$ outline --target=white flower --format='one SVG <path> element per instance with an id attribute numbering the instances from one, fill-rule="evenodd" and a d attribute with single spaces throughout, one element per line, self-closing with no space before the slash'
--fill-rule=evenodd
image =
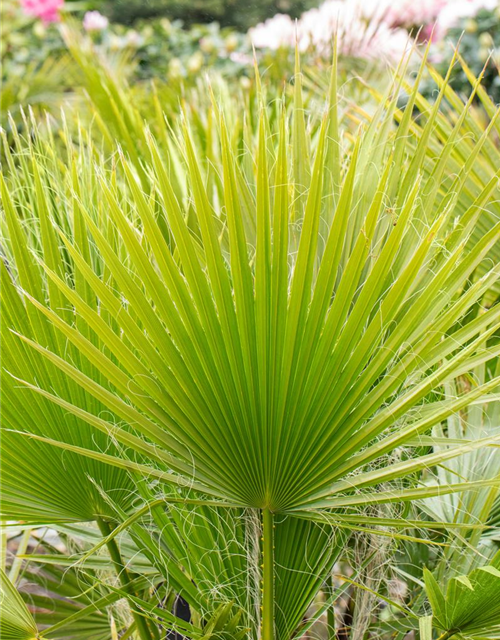
<path id="1" fill-rule="evenodd" d="M 243 90 L 247 91 L 248 90 L 249 90 L 252 85 L 252 83 L 250 79 L 246 76 L 241 76 L 240 79 L 240 84 Z"/>
<path id="2" fill-rule="evenodd" d="M 183 74 L 183 66 L 181 60 L 178 58 L 172 58 L 169 63 L 168 67 L 169 71 L 169 76 L 172 78 L 180 78 Z"/>
<path id="3" fill-rule="evenodd" d="M 435 24 L 434 40 L 440 40 L 449 28 L 456 25 L 461 18 L 474 17 L 481 8 L 493 9 L 498 6 L 499 0 L 327 0 L 323 4 L 304 13 L 295 24 L 289 16 L 279 14 L 250 30 L 250 38 L 256 48 L 278 49 L 282 47 L 294 47 L 296 42 L 301 51 L 311 47 L 325 55 L 331 50 L 332 40 L 336 36 L 339 53 L 361 58 L 399 60 L 410 43 L 406 27 L 419 26 L 427 27 L 424 33 L 429 33 Z"/>
<path id="4" fill-rule="evenodd" d="M 200 39 L 199 44 L 201 50 L 205 53 L 209 54 L 213 53 L 216 47 L 214 40 L 210 37 L 209 36 L 205 36 Z"/>
<path id="5" fill-rule="evenodd" d="M 88 32 L 98 32 L 107 29 L 109 22 L 108 18 L 103 15 L 98 11 L 89 11 L 85 13 L 83 20 L 83 25 L 84 29 Z"/>
<path id="6" fill-rule="evenodd" d="M 160 20 L 160 24 L 162 28 L 165 32 L 166 34 L 170 34 L 172 30 L 172 25 L 170 21 L 166 18 L 164 18 Z"/>
<path id="7" fill-rule="evenodd" d="M 109 47 L 111 51 L 118 51 L 122 49 L 125 45 L 125 43 L 123 39 L 113 34 L 109 39 Z"/>
<path id="8" fill-rule="evenodd" d="M 199 51 L 196 51 L 193 55 L 189 57 L 187 61 L 186 66 L 187 71 L 191 74 L 195 74 L 199 72 L 203 66 L 204 60 L 203 54 Z"/>
<path id="9" fill-rule="evenodd" d="M 234 51 L 235 51 L 238 46 L 238 39 L 236 35 L 234 34 L 230 34 L 225 40 L 224 42 L 226 50 L 230 53 Z"/>
<path id="10" fill-rule="evenodd" d="M 328 0 L 320 6 L 305 12 L 295 24 L 289 16 L 279 14 L 250 30 L 250 36 L 255 48 L 277 49 L 281 47 L 294 47 L 296 42 L 302 52 L 310 47 L 327 56 L 331 50 L 332 42 L 336 36 L 338 49 L 340 54 L 363 58 L 394 60 L 400 58 L 408 45 L 408 33 L 401 29 L 393 29 L 385 22 L 384 16 L 390 8 L 389 0 Z"/>
<path id="11" fill-rule="evenodd" d="M 266 48 L 276 50 L 282 47 L 289 47 L 294 46 L 295 38 L 295 26 L 290 16 L 282 14 L 276 14 L 273 18 L 269 19 L 253 28 L 249 32 L 252 43 L 257 48 Z"/>
<path id="12" fill-rule="evenodd" d="M 126 43 L 129 47 L 138 48 L 143 44 L 144 40 L 142 36 L 134 29 L 131 29 L 127 31 L 125 38 Z"/>

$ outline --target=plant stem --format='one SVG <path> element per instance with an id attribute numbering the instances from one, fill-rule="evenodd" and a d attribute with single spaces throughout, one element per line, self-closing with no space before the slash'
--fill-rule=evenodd
<path id="1" fill-rule="evenodd" d="M 450 637 L 451 639 L 454 634 L 455 636 L 456 631 L 452 630 L 451 631 L 447 631 L 445 632 L 440 636 L 439 636 L 437 640 L 448 640 Z"/>
<path id="2" fill-rule="evenodd" d="M 335 612 L 334 605 L 333 602 L 327 611 L 327 632 L 329 640 L 333 640 L 336 638 L 335 621 Z M 327 587 L 326 598 L 330 597 L 334 590 L 333 578 L 331 572 L 326 581 Z"/>
<path id="3" fill-rule="evenodd" d="M 6 566 L 6 562 L 7 540 L 7 534 L 5 530 L 0 531 L 0 569 L 5 572 Z"/>
<path id="4" fill-rule="evenodd" d="M 125 592 L 132 596 L 136 595 L 130 585 L 131 577 L 123 562 L 116 540 L 113 538 L 106 543 L 106 544 L 116 573 Z M 152 640 L 152 636 L 149 629 L 145 618 L 140 614 L 138 609 L 133 601 L 129 599 L 129 604 L 134 622 L 141 640 Z M 108 523 L 100 518 L 98 518 L 97 523 L 103 537 L 107 537 L 111 532 L 111 528 Z"/>
<path id="5" fill-rule="evenodd" d="M 22 565 L 23 560 L 19 556 L 24 555 L 28 546 L 31 535 L 31 529 L 26 529 L 24 532 L 20 542 L 14 559 L 9 573 L 9 578 L 12 583 L 15 584 L 18 578 Z"/>
<path id="6" fill-rule="evenodd" d="M 263 512 L 263 584 L 262 607 L 261 640 L 274 640 L 274 521 L 272 512 L 266 508 Z"/>

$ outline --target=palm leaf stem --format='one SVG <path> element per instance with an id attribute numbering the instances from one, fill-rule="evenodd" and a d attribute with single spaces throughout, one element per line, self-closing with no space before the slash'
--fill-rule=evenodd
<path id="1" fill-rule="evenodd" d="M 443 634 L 439 636 L 437 640 L 449 640 L 454 634 L 455 636 L 455 632 L 454 630 L 450 630 L 443 633 Z"/>
<path id="2" fill-rule="evenodd" d="M 327 636 L 329 640 L 333 640 L 336 638 L 335 619 L 335 610 L 333 605 L 327 609 Z M 327 580 L 327 584 L 328 594 L 333 593 L 334 589 L 333 577 L 331 573 Z"/>
<path id="3" fill-rule="evenodd" d="M 107 522 L 101 518 L 97 518 L 97 523 L 102 535 L 107 539 L 106 545 L 116 573 L 124 590 L 131 596 L 135 595 L 130 586 L 131 578 L 123 562 L 116 540 L 110 536 L 111 528 Z M 129 601 L 132 616 L 136 625 L 141 640 L 152 640 L 152 636 L 149 629 L 146 621 L 138 611 L 135 604 L 131 601 Z"/>
<path id="4" fill-rule="evenodd" d="M 262 510 L 263 524 L 263 546 L 262 557 L 263 561 L 262 565 L 263 569 L 262 592 L 262 611 L 261 634 L 262 640 L 274 640 L 274 518 L 272 513 L 268 508 Z"/>

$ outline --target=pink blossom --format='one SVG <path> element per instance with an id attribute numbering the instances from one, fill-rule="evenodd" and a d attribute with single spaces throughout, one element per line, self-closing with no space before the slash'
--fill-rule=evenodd
<path id="1" fill-rule="evenodd" d="M 372 4 L 385 5 L 384 20 L 391 26 L 400 26 L 409 27 L 413 26 L 424 27 L 423 35 L 425 40 L 433 32 L 434 42 L 442 39 L 449 28 L 457 25 L 461 19 L 472 17 L 476 15 L 481 8 L 492 10 L 499 6 L 499 0 L 373 0 L 365 0 L 366 4 Z"/>
<path id="2" fill-rule="evenodd" d="M 423 27 L 420 38 L 427 39 L 432 35 L 435 42 L 441 40 L 449 28 L 456 25 L 461 18 L 475 16 L 481 8 L 493 9 L 499 5 L 499 0 L 327 0 L 318 7 L 305 12 L 295 24 L 288 15 L 279 14 L 250 30 L 250 36 L 255 48 L 277 49 L 281 47 L 294 47 L 296 42 L 301 51 L 311 47 L 326 55 L 331 48 L 332 39 L 336 36 L 339 53 L 361 58 L 399 60 L 407 48 L 409 37 L 406 27 Z"/>
<path id="3" fill-rule="evenodd" d="M 98 11 L 89 11 L 85 13 L 83 20 L 83 25 L 84 29 L 88 32 L 97 32 L 105 30 L 108 26 L 109 22 L 108 18 L 104 16 Z"/>
<path id="4" fill-rule="evenodd" d="M 61 9 L 64 4 L 64 0 L 21 0 L 21 4 L 26 15 L 40 18 L 45 23 L 56 22 L 60 20 L 59 10 Z"/>
<path id="5" fill-rule="evenodd" d="M 407 27 L 428 25 L 435 22 L 443 8 L 449 4 L 449 0 L 400 0 L 392 3 L 391 2 L 384 20 L 391 26 L 403 26 Z"/>
<path id="6" fill-rule="evenodd" d="M 383 19 L 379 0 L 354 0 L 347 2 L 340 0 L 327 0 L 323 4 L 304 13 L 295 24 L 289 17 L 280 14 L 251 30 L 250 34 L 254 47 L 276 49 L 282 47 L 294 47 L 296 40 L 300 51 L 312 47 L 319 52 L 327 55 L 331 48 L 333 38 L 336 37 L 339 54 L 368 59 L 399 59 L 405 50 L 408 42 L 408 33 L 401 29 L 391 29 Z M 367 7 L 369 15 L 364 12 Z"/>
<path id="7" fill-rule="evenodd" d="M 244 65 L 251 65 L 253 61 L 253 58 L 247 54 L 238 51 L 234 51 L 229 54 L 230 61 L 231 60 L 236 63 Z"/>

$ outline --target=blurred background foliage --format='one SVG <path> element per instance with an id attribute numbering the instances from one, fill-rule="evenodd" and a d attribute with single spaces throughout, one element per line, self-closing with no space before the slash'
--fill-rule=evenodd
<path id="1" fill-rule="evenodd" d="M 476 14 L 468 18 L 463 18 L 447 31 L 446 38 L 437 44 L 433 62 L 440 72 L 446 71 L 452 56 L 452 52 L 449 42 L 460 43 L 460 51 L 467 64 L 477 76 L 485 66 L 484 84 L 495 102 L 500 104 L 500 20 L 499 9 L 488 10 L 481 7 Z M 470 86 L 466 75 L 461 66 L 457 64 L 449 81 L 456 90 L 463 92 Z"/>
<path id="2" fill-rule="evenodd" d="M 286 13 L 298 18 L 302 12 L 309 8 L 318 4 L 315 0 L 254 0 L 250 2 L 243 0 L 146 0 L 105 0 L 94 4 L 112 20 L 125 24 L 132 24 L 136 19 L 143 18 L 168 17 L 170 19 L 180 19 L 187 25 L 217 21 L 224 26 L 230 26 L 245 31 L 259 22 L 271 17 L 277 13 Z"/>
<path id="3" fill-rule="evenodd" d="M 1 7 L 3 27 L 0 40 L 2 69 L 1 117 L 4 128 L 9 128 L 8 113 L 21 128 L 20 108 L 28 106 L 40 114 L 57 112 L 62 104 L 80 103 L 83 80 L 78 66 L 69 54 L 61 32 L 61 25 L 69 20 L 79 28 L 95 56 L 142 92 L 144 83 L 166 84 L 177 97 L 196 84 L 201 76 L 217 74 L 249 90 L 253 81 L 253 43 L 265 82 L 282 87 L 293 75 L 294 44 L 297 36 L 306 75 L 305 83 L 325 85 L 331 55 L 331 36 L 337 31 L 339 40 L 339 69 L 359 105 L 359 92 L 369 93 L 360 86 L 359 77 L 373 88 L 380 89 L 389 76 L 387 69 L 398 61 L 410 37 L 424 45 L 434 27 L 434 39 L 429 59 L 441 74 L 445 73 L 453 54 L 453 45 L 460 41 L 460 50 L 473 74 L 477 76 L 485 65 L 483 85 L 496 104 L 500 101 L 500 7 L 497 0 L 439 0 L 417 4 L 404 0 L 392 3 L 387 0 L 328 0 L 322 4 L 317 0 L 157 0 L 88 0 L 4 0 Z M 462 97 L 469 93 L 470 83 L 461 65 L 455 65 L 450 84 Z M 432 100 L 434 83 L 424 78 L 423 90 Z"/>

